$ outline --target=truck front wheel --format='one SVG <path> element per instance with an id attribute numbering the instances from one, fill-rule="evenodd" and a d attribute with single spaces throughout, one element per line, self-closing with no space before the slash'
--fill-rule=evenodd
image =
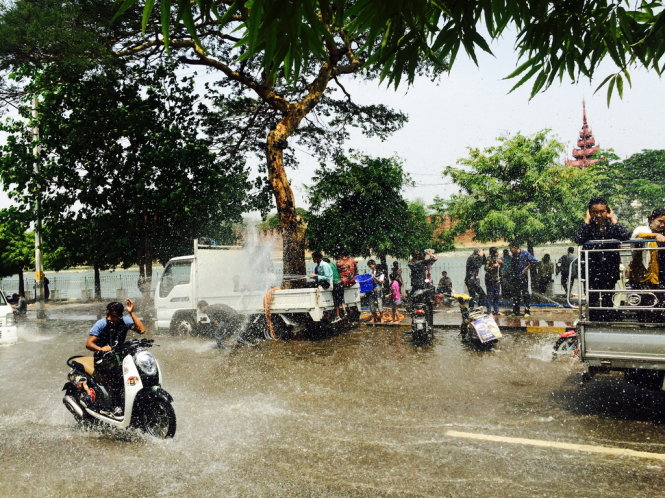
<path id="1" fill-rule="evenodd" d="M 198 335 L 197 330 L 197 326 L 195 321 L 192 316 L 182 314 L 175 316 L 171 323 L 171 334 L 179 336 L 194 336 Z"/>

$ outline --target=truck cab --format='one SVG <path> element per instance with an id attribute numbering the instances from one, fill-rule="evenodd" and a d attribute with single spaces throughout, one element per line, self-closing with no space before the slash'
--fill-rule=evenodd
<path id="1" fill-rule="evenodd" d="M 156 312 L 156 328 L 162 328 L 169 329 L 174 316 L 178 311 L 187 310 L 193 311 L 196 307 L 193 282 L 194 278 L 194 256 L 175 257 L 168 261 L 157 285 L 154 299 Z"/>

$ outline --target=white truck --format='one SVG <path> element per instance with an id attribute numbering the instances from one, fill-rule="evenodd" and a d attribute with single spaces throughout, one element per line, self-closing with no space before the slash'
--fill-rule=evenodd
<path id="1" fill-rule="evenodd" d="M 654 243 L 647 243 L 643 239 L 628 241 L 591 241 L 580 247 L 578 260 L 580 280 L 579 291 L 587 297 L 586 303 L 580 302 L 577 329 L 580 359 L 587 365 L 590 377 L 599 374 L 615 372 L 623 373 L 626 380 L 650 388 L 665 389 L 665 289 L 662 284 L 646 282 L 644 269 L 651 266 L 655 260 L 663 261 L 661 252 L 665 250 Z M 601 288 L 597 285 L 590 285 L 594 280 L 594 272 L 620 272 L 620 280 L 614 288 Z M 594 265 L 594 255 L 599 253 L 605 254 L 618 253 L 615 266 L 610 268 L 606 263 Z M 665 271 L 656 269 L 663 279 Z"/>
<path id="2" fill-rule="evenodd" d="M 296 335 L 313 326 L 329 323 L 334 314 L 332 291 L 319 288 L 282 289 L 272 287 L 278 277 L 272 270 L 272 257 L 267 251 L 233 246 L 204 245 L 194 240 L 194 255 L 171 258 L 167 263 L 156 288 L 154 302 L 156 315 L 155 326 L 159 329 L 168 329 L 177 335 L 197 335 L 210 321 L 211 312 L 203 312 L 198 305 L 201 301 L 205 301 L 223 324 L 228 327 L 240 327 L 243 323 L 262 329 L 267 337 Z M 358 285 L 345 289 L 345 300 L 349 317 L 357 316 L 360 300 Z"/>

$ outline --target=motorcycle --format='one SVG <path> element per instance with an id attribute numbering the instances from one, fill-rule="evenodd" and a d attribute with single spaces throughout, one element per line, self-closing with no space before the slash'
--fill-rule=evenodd
<path id="1" fill-rule="evenodd" d="M 430 342 L 434 339 L 433 320 L 433 289 L 421 289 L 414 291 L 410 296 L 411 304 L 412 328 L 411 326 L 412 340 L 417 343 L 423 343 Z"/>
<path id="2" fill-rule="evenodd" d="M 122 392 L 111 392 L 111 387 L 102 383 L 94 374 L 95 358 L 91 356 L 72 356 L 66 362 L 71 369 L 63 388 L 65 392 L 63 403 L 79 423 L 103 423 L 122 429 L 137 428 L 152 436 L 163 439 L 174 437 L 176 429 L 176 418 L 172 403 L 173 399 L 170 394 L 161 388 L 162 376 L 157 360 L 147 348 L 152 347 L 154 341 L 150 339 L 131 339 L 104 355 L 101 361 L 115 361 L 122 366 Z M 124 406 L 121 411 L 113 401 L 113 394 L 123 394 Z"/>
<path id="3" fill-rule="evenodd" d="M 574 358 L 578 356 L 580 351 L 578 341 L 578 336 L 575 328 L 570 328 L 560 335 L 553 348 L 553 360 L 560 356 L 570 356 Z"/>
<path id="4" fill-rule="evenodd" d="M 462 322 L 460 328 L 460 335 L 463 342 L 477 349 L 489 350 L 494 348 L 502 336 L 500 329 L 498 325 L 492 316 L 486 313 L 480 308 L 474 308 L 472 305 L 472 297 L 466 294 L 452 294 L 452 297 L 458 301 L 462 318 Z"/>

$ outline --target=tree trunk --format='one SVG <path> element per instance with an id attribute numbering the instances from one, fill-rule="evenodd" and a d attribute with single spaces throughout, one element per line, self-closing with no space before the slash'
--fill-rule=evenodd
<path id="1" fill-rule="evenodd" d="M 286 117 L 270 132 L 267 138 L 267 154 L 268 178 L 272 188 L 281 225 L 283 242 L 283 288 L 294 288 L 301 287 L 306 282 L 305 249 L 305 223 L 296 211 L 295 200 L 284 166 L 283 155 L 283 150 L 286 146 L 286 141 L 293 131 L 290 127 L 285 125 Z M 304 278 L 296 280 L 299 276 Z"/>
<path id="2" fill-rule="evenodd" d="M 23 270 L 24 269 L 20 268 L 18 270 L 18 280 L 19 278 L 18 287 L 18 294 L 21 296 L 25 296 L 25 286 Z"/>
<path id="3" fill-rule="evenodd" d="M 101 283 L 99 266 L 98 265 L 94 265 L 94 286 L 95 300 L 100 300 L 102 299 L 101 292 Z"/>
<path id="4" fill-rule="evenodd" d="M 269 133 L 266 142 L 266 150 L 268 178 L 274 194 L 282 231 L 283 243 L 283 288 L 290 288 L 301 286 L 306 282 L 305 249 L 305 223 L 296 211 L 295 200 L 284 166 L 283 151 L 287 146 L 287 140 L 295 131 L 304 117 L 317 105 L 333 76 L 337 64 L 348 51 L 348 47 L 344 47 L 330 55 L 330 59 L 322 65 L 315 79 L 307 86 L 308 94 L 296 103 L 290 103 L 282 96 L 275 93 L 273 88 L 259 86 L 255 88 L 263 100 L 281 113 L 282 118 Z M 352 72 L 360 66 L 361 60 L 354 60 L 344 72 Z"/>

